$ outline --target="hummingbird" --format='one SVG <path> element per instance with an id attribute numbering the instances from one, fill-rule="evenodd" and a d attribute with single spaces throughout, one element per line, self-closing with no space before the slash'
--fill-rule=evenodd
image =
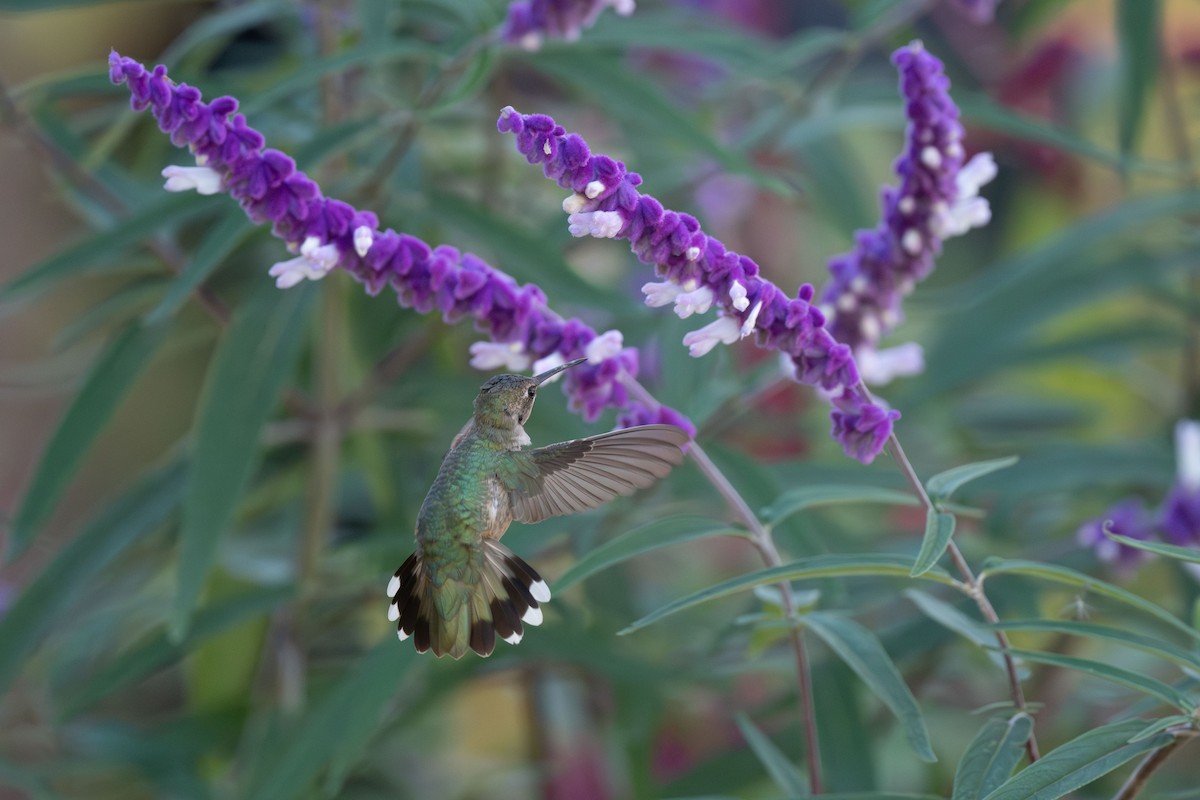
<path id="1" fill-rule="evenodd" d="M 681 462 L 688 434 L 678 426 L 659 424 L 643 425 L 530 449 L 531 441 L 523 427 L 529 418 L 539 387 L 549 378 L 588 359 L 582 357 L 532 377 L 513 374 L 499 374 L 485 381 L 475 399 L 473 416 L 454 439 L 418 512 L 415 529 L 416 550 L 393 574 L 387 588 L 390 620 L 396 622 L 400 641 L 412 637 L 417 651 L 460 658 L 470 649 L 483 657 L 492 654 L 498 637 L 511 645 L 520 642 L 526 625 L 539 625 L 543 618 L 540 606 L 551 598 L 549 587 L 535 569 L 499 542 L 513 520 L 528 523 L 594 508 L 616 497 L 649 486 Z"/>

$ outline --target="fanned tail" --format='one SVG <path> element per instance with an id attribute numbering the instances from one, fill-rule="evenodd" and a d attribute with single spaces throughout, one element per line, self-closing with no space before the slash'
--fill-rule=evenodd
<path id="1" fill-rule="evenodd" d="M 540 604 L 549 601 L 551 595 L 547 584 L 533 568 L 496 540 L 484 539 L 479 546 L 481 558 L 473 559 L 468 581 L 447 580 L 439 587 L 431 581 L 420 550 L 411 555 L 393 575 L 387 589 L 390 600 L 389 619 L 396 622 L 398 638 L 402 641 L 411 637 L 418 653 L 432 649 L 436 656 L 462 657 L 469 649 L 485 657 L 493 652 L 497 638 L 514 645 L 522 640 L 525 625 L 539 625 L 543 618 Z"/>

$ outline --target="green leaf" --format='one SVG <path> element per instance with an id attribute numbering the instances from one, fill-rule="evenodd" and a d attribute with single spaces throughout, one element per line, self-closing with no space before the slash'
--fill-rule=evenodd
<path id="1" fill-rule="evenodd" d="M 926 726 L 917 702 L 881 643 L 871 631 L 853 620 L 835 613 L 817 612 L 803 616 L 803 623 L 823 640 L 854 671 L 894 714 L 901 723 L 907 741 L 919 758 L 928 762 L 936 762 Z"/>
<path id="2" fill-rule="evenodd" d="M 171 634 L 182 638 L 223 534 L 257 462 L 260 430 L 272 412 L 302 348 L 309 309 L 316 294 L 308 285 L 281 292 L 264 280 L 256 296 L 240 309 L 222 337 L 206 377 L 197 412 L 192 472 L 183 508 L 177 594 L 170 625 Z"/>
<path id="3" fill-rule="evenodd" d="M 1025 575 L 1081 588 L 1117 600 L 1146 613 L 1184 633 L 1196 641 L 1200 641 L 1200 632 L 1192 628 L 1159 606 L 1119 587 L 1066 567 L 1022 560 L 988 559 L 979 578 L 980 582 L 987 577 L 1003 574 Z"/>
<path id="4" fill-rule="evenodd" d="M 1117 0 L 1116 35 L 1120 48 L 1120 98 L 1117 123 L 1119 148 L 1123 156 L 1128 156 L 1133 152 L 1135 139 L 1142 121 L 1147 100 L 1151 97 L 1160 60 L 1159 26 L 1161 11 L 1159 0 Z"/>
<path id="5" fill-rule="evenodd" d="M 88 579 L 95 575 L 127 547 L 162 524 L 181 501 L 185 479 L 185 469 L 183 463 L 175 463 L 143 478 L 130 490 L 99 513 L 88 526 L 61 549 L 56 556 L 25 588 L 0 620 L 0 640 L 5 643 L 0 649 L 0 696 L 4 693 L 31 651 L 55 624 L 62 613 L 89 584 Z"/>
<path id="6" fill-rule="evenodd" d="M 1200 551 L 1193 547 L 1183 547 L 1156 542 L 1139 540 L 1113 533 L 1106 528 L 1104 532 L 1111 539 L 1127 546 L 1177 560 L 1192 563 L 1200 563 Z"/>
<path id="7" fill-rule="evenodd" d="M 956 90 L 955 99 L 963 115 L 963 119 L 976 127 L 1011 136 L 1027 142 L 1046 145 L 1065 153 L 1079 156 L 1122 171 L 1132 170 L 1161 175 L 1169 175 L 1178 170 L 1178 165 L 1165 161 L 1153 161 L 1123 158 L 1121 154 L 1103 148 L 1069 131 L 1059 128 L 1040 120 L 1020 114 L 986 96 Z"/>
<path id="8" fill-rule="evenodd" d="M 196 288 L 209 278 L 224 261 L 255 228 L 250 224 L 241 208 L 236 206 L 227 210 L 191 253 L 186 268 L 171 285 L 157 306 L 145 316 L 146 324 L 156 324 L 173 316 Z"/>
<path id="9" fill-rule="evenodd" d="M 745 532 L 722 524 L 715 524 L 710 517 L 674 517 L 655 521 L 616 537 L 590 552 L 568 569 L 555 583 L 555 590 L 560 591 L 604 569 L 639 555 L 670 545 L 715 536 L 746 536 Z"/>
<path id="10" fill-rule="evenodd" d="M 789 490 L 781 494 L 768 506 L 762 509 L 761 516 L 765 523 L 775 525 L 795 513 L 813 507 L 826 505 L 874 503 L 914 506 L 919 503 L 911 494 L 879 487 L 841 484 L 818 484 Z"/>
<path id="11" fill-rule="evenodd" d="M 246 592 L 220 601 L 198 612 L 187 636 L 182 641 L 173 641 L 164 630 L 157 631 L 107 664 L 65 699 L 57 713 L 59 720 L 69 719 L 87 710 L 99 701 L 192 653 L 197 644 L 231 627 L 246 618 L 260 615 L 284 602 L 293 595 L 292 587 L 274 587 Z"/>
<path id="12" fill-rule="evenodd" d="M 1164 641 L 1160 638 L 1140 634 L 1124 629 L 1077 621 L 1063 620 L 1030 619 L 1007 621 L 991 626 L 1003 630 L 1048 631 L 1111 641 L 1132 647 L 1159 657 L 1200 674 L 1200 656 L 1193 652 Z"/>
<path id="13" fill-rule="evenodd" d="M 936 622 L 976 644 L 983 647 L 995 646 L 996 637 L 985 623 L 973 619 L 952 605 L 920 590 L 909 588 L 903 592 L 924 613 Z"/>
<path id="14" fill-rule="evenodd" d="M 1177 726 L 1188 726 L 1193 725 L 1195 721 L 1193 717 L 1188 715 L 1172 715 L 1158 720 L 1145 727 L 1144 729 L 1129 739 L 1130 743 L 1138 742 L 1150 737 L 1169 728 Z"/>
<path id="15" fill-rule="evenodd" d="M 346 739 L 355 737 L 364 729 L 372 730 L 379 725 L 404 676 L 419 657 L 411 648 L 402 647 L 389 635 L 350 668 L 332 690 L 297 723 L 286 726 L 282 741 L 268 742 L 268 749 L 277 755 L 273 764 L 256 775 L 246 796 L 259 800 L 288 800 L 305 795 L 323 768 L 342 753 L 342 744 Z"/>
<path id="16" fill-rule="evenodd" d="M 1121 684 L 1145 693 L 1181 710 L 1191 712 L 1196 709 L 1196 702 L 1184 693 L 1161 681 L 1121 668 L 1102 662 L 1076 657 L 1043 652 L 1009 648 L 1008 652 L 1017 657 L 1032 661 L 1065 668 L 1088 674 Z"/>
<path id="17" fill-rule="evenodd" d="M 997 789 L 986 796 L 984 800 L 1055 800 L 1098 779 L 1140 754 L 1163 746 L 1173 740 L 1169 734 L 1163 734 L 1131 744 L 1128 740 L 1146 727 L 1143 720 L 1126 720 L 1094 729 L 1060 746 L 1014 776 Z"/>
<path id="18" fill-rule="evenodd" d="M 40 459 L 29 488 L 14 519 L 8 545 L 8 557 L 11 558 L 24 550 L 53 512 L 63 492 L 76 472 L 84 456 L 155 352 L 165 339 L 165 326 L 147 326 L 135 323 L 124 330 L 99 357 L 72 401 Z"/>
<path id="19" fill-rule="evenodd" d="M 954 779 L 952 800 L 980 800 L 1005 782 L 1022 758 L 1026 743 L 1033 729 L 1033 720 L 1028 714 L 1018 713 L 1010 718 L 996 717 L 989 719 L 968 746 L 959 763 Z"/>
<path id="20" fill-rule="evenodd" d="M 111 263 L 118 260 L 117 255 L 124 252 L 124 248 L 150 238 L 166 229 L 176 226 L 210 211 L 213 207 L 207 198 L 191 193 L 172 195 L 152 203 L 145 209 L 107 229 L 38 263 L 0 290 L 0 302 L 6 302 L 44 289 L 57 282 L 89 271 L 98 263 Z"/>
<path id="21" fill-rule="evenodd" d="M 880 555 L 823 555 L 804 559 L 740 576 L 680 598 L 643 617 L 620 631 L 618 635 L 626 635 L 659 621 L 668 616 L 709 601 L 728 596 L 760 586 L 787 581 L 821 578 L 857 576 L 879 576 L 909 578 L 911 562 L 907 557 Z M 954 581 L 943 571 L 935 569 L 923 574 L 921 578 L 948 585 L 954 585 Z"/>
<path id="22" fill-rule="evenodd" d="M 921 547 L 910 572 L 910 577 L 918 577 L 934 567 L 948 546 L 955 529 L 955 518 L 953 514 L 931 508 L 927 512 L 927 519 Z"/>
<path id="23" fill-rule="evenodd" d="M 953 492 L 966 483 L 996 471 L 1015 465 L 1019 459 L 1016 455 L 1003 458 L 995 459 L 958 466 L 935 475 L 926 481 L 926 489 L 932 498 L 936 500 L 947 500 Z"/>
<path id="24" fill-rule="evenodd" d="M 748 744 L 762 763 L 776 786 L 789 798 L 809 796 L 806 782 L 795 766 L 775 745 L 746 715 L 739 713 L 734 718 Z"/>

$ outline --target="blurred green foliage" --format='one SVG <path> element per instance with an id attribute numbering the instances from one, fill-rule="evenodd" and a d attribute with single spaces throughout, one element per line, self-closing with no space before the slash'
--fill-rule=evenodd
<path id="1" fill-rule="evenodd" d="M 104 48 L 83 67 L 6 86 L 6 123 L 36 154 L 87 231 L 0 289 L 10 320 L 62 301 L 88 309 L 64 322 L 44 355 L 85 354 L 88 362 L 8 519 L 0 605 L 0 794 L 31 798 L 246 797 L 779 797 L 807 792 L 794 662 L 773 583 L 795 581 L 810 654 L 825 787 L 846 797 L 1111 797 L 1132 760 L 1173 747 L 1197 727 L 1197 581 L 1164 548 L 1136 574 L 1112 574 L 1072 539 L 1077 526 L 1132 491 L 1157 504 L 1173 480 L 1170 430 L 1177 418 L 1200 415 L 1197 131 L 1200 78 L 1178 32 L 1200 24 L 1198 9 L 1172 2 L 1003 2 L 994 24 L 970 27 L 947 3 L 851 0 L 789 4 L 644 1 L 630 18 L 606 12 L 582 38 L 529 53 L 490 40 L 505 11 L 500 0 L 363 0 L 315 4 L 251 1 L 203 6 L 162 53 L 139 53 L 135 29 L 116 47 L 214 95 L 235 94 L 252 124 L 320 181 L 326 194 L 376 211 L 385 225 L 477 253 L 599 329 L 616 327 L 647 355 L 649 388 L 701 425 L 698 440 L 776 539 L 787 565 L 764 570 L 744 528 L 697 469 L 686 465 L 656 488 L 589 513 L 511 529 L 505 543 L 539 567 L 557 591 L 544 625 L 487 660 L 438 661 L 394 640 L 382 587 L 408 551 L 419 504 L 482 379 L 465 364 L 473 333 L 366 295 L 345 275 L 279 293 L 265 271 L 287 253 L 222 197 L 164 195 L 157 173 L 186 158 L 106 80 Z M 897 432 L 922 476 L 939 509 L 921 513 L 888 459 L 861 468 L 828 441 L 825 403 L 791 385 L 748 343 L 690 360 L 678 341 L 695 324 L 644 308 L 637 288 L 651 276 L 619 243 L 569 239 L 560 195 L 494 131 L 501 106 L 548 113 L 645 177 L 644 188 L 758 261 L 779 286 L 823 282 L 824 263 L 873 220 L 905 123 L 887 53 L 917 36 L 947 64 L 974 149 L 993 149 L 1001 166 L 990 227 L 950 244 L 895 337 L 925 345 L 927 372 L 880 390 L 904 415 Z M 1013 713 L 992 632 L 938 564 L 954 534 L 1013 638 L 1032 714 Z M 596 433 L 550 394 L 528 427 L 536 444 Z M 1176 758 L 1154 775 L 1155 796 L 1194 797 L 1195 772 Z M 85 491 L 110 451 L 129 451 L 107 477 L 108 497 Z M 0 1 L 0 15 L 91 4 Z M 1031 767 L 1021 761 L 1031 719 L 1047 756 Z M 62 507 L 73 496 L 92 498 L 82 521 Z"/>

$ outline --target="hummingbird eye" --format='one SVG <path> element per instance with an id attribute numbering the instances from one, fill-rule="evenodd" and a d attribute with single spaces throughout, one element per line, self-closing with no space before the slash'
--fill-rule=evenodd
<path id="1" fill-rule="evenodd" d="M 533 398 L 536 394 L 536 386 L 530 386 L 527 391 L 528 397 Z"/>

